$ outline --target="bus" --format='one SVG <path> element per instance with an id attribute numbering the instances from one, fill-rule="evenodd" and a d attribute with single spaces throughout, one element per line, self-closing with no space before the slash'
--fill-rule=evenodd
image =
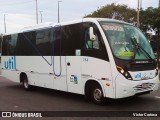
<path id="1" fill-rule="evenodd" d="M 2 37 L 4 35 L 0 34 L 0 64 L 1 62 L 1 49 L 2 51 L 1 47 Z"/>
<path id="2" fill-rule="evenodd" d="M 147 94 L 158 89 L 159 85 L 159 76 L 154 54 L 148 40 L 139 29 L 131 24 L 118 20 L 103 18 L 84 18 L 82 19 L 60 23 L 34 26 L 22 29 L 20 32 L 13 34 L 7 34 L 3 36 L 2 49 L 2 75 L 8 79 L 22 84 L 27 91 L 34 86 L 36 86 L 84 95 L 86 98 L 91 100 L 98 104 L 102 104 L 107 101 L 106 98 L 116 99 L 139 95 Z"/>

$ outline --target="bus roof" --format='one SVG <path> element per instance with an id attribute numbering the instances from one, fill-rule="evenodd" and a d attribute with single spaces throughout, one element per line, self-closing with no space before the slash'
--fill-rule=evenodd
<path id="1" fill-rule="evenodd" d="M 129 24 L 129 23 L 122 21 L 113 19 L 105 18 L 81 18 L 83 19 L 79 19 L 71 21 L 58 23 L 45 23 L 32 26 L 30 26 L 23 28 L 19 31 L 16 33 L 26 32 L 30 31 L 43 29 L 48 28 L 54 27 L 57 26 L 62 26 L 72 24 L 79 23 L 83 21 L 102 21 L 115 22 L 120 23 Z M 7 34 L 9 33 L 5 34 L 5 35 L 9 35 Z"/>

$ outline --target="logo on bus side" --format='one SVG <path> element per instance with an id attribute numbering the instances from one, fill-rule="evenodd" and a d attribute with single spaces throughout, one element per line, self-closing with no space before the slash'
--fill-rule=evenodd
<path id="1" fill-rule="evenodd" d="M 15 56 L 11 57 L 9 60 L 5 61 L 4 62 L 4 68 L 7 69 L 16 69 L 16 57 Z"/>

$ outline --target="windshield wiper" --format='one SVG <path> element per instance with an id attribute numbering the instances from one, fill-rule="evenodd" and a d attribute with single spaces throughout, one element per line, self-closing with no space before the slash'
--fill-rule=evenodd
<path id="1" fill-rule="evenodd" d="M 135 58 L 137 53 L 140 55 L 140 52 L 145 53 L 145 57 L 147 54 L 147 56 L 151 61 L 152 59 L 152 63 L 154 60 L 149 54 L 146 50 L 144 50 L 142 46 L 138 43 L 137 42 L 135 38 L 131 38 L 131 41 L 132 43 L 135 47 L 137 52 L 134 53 L 134 55 L 130 62 L 125 65 L 124 68 L 125 69 L 129 68 L 132 63 L 134 63 Z"/>
<path id="2" fill-rule="evenodd" d="M 146 50 L 137 42 L 135 38 L 131 38 L 131 40 L 133 44 L 137 50 L 139 55 L 140 55 L 140 50 L 141 52 L 142 53 L 150 59 L 151 61 L 155 61 L 154 60 Z M 135 54 L 133 60 L 135 59 L 136 53 Z M 145 53 L 146 54 L 144 54 L 144 53 Z"/>
<path id="3" fill-rule="evenodd" d="M 155 61 L 143 47 L 136 41 L 136 38 L 131 38 L 131 41 L 134 46 L 135 46 L 136 50 L 136 52 L 135 52 L 133 57 L 131 58 L 131 62 L 130 60 L 127 64 L 124 65 L 123 69 L 126 71 L 130 70 L 128 69 L 131 68 L 132 64 L 134 64 L 134 61 L 136 57 L 137 52 L 140 56 L 140 52 L 142 52 L 144 56 L 147 56 L 150 60 L 152 64 L 156 64 Z M 144 55 L 144 53 L 145 53 L 145 54 Z M 147 63 L 148 63 L 148 62 L 147 61 Z"/>

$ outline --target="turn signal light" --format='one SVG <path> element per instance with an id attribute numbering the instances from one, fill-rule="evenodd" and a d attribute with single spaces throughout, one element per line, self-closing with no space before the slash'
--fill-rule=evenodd
<path id="1" fill-rule="evenodd" d="M 106 83 L 106 86 L 110 86 L 110 83 Z"/>

